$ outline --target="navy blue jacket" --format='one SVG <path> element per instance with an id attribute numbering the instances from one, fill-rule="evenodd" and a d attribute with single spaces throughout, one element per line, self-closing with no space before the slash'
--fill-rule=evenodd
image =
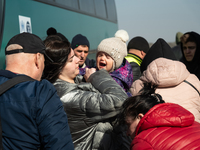
<path id="1" fill-rule="evenodd" d="M 33 149 L 37 150 L 39 147 L 43 147 L 44 149 L 61 150 L 73 150 L 74 148 L 68 124 L 67 116 L 63 108 L 62 103 L 57 95 L 54 87 L 51 83 L 46 80 L 40 81 L 29 81 L 17 84 L 13 87 L 0 96 L 0 112 L 2 127 L 3 146 L 4 150 L 11 149 L 19 149 L 28 150 Z M 0 70 L 0 85 L 7 80 L 16 76 L 17 75 L 9 71 L 4 70 Z"/>

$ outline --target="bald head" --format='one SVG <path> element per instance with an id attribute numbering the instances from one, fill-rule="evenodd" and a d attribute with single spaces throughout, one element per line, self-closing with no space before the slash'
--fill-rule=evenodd
<path id="1" fill-rule="evenodd" d="M 37 80 L 40 80 L 41 78 L 44 67 L 44 58 L 43 54 L 39 53 L 33 54 L 29 53 L 25 53 L 21 52 L 22 53 L 18 53 L 7 55 L 6 56 L 6 70 L 12 71 L 12 72 L 20 74 L 24 74 L 29 76 Z M 6 51 L 10 51 L 18 49 L 23 49 L 22 46 L 21 46 L 17 44 L 10 44 L 6 49 Z"/>
<path id="2" fill-rule="evenodd" d="M 12 63 L 21 63 L 23 60 L 20 59 L 22 55 L 19 54 L 23 54 L 22 53 L 18 53 L 19 55 L 15 54 L 11 55 L 6 55 L 6 66 L 10 65 Z M 9 45 L 6 49 L 6 51 L 11 51 L 17 49 L 22 49 L 22 46 L 21 46 L 17 44 L 13 44 Z M 19 61 L 16 61 L 17 60 Z"/>

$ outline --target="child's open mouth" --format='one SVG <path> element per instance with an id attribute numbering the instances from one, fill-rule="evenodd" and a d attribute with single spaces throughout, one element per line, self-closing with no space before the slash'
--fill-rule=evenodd
<path id="1" fill-rule="evenodd" d="M 106 65 L 106 63 L 104 63 L 100 62 L 99 65 L 101 67 L 105 67 Z"/>

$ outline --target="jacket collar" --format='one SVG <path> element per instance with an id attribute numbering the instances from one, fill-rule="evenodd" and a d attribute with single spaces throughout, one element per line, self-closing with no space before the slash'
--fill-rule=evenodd
<path id="1" fill-rule="evenodd" d="M 6 70 L 0 70 L 0 76 L 2 76 L 10 79 L 17 76 L 18 75 L 10 71 Z"/>

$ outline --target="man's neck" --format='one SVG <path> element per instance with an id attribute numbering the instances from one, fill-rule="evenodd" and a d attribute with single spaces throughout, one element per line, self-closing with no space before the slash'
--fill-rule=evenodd
<path id="1" fill-rule="evenodd" d="M 143 58 L 143 57 L 140 50 L 133 49 L 129 49 L 129 52 L 127 53 L 133 54 L 141 58 L 142 60 Z"/>

